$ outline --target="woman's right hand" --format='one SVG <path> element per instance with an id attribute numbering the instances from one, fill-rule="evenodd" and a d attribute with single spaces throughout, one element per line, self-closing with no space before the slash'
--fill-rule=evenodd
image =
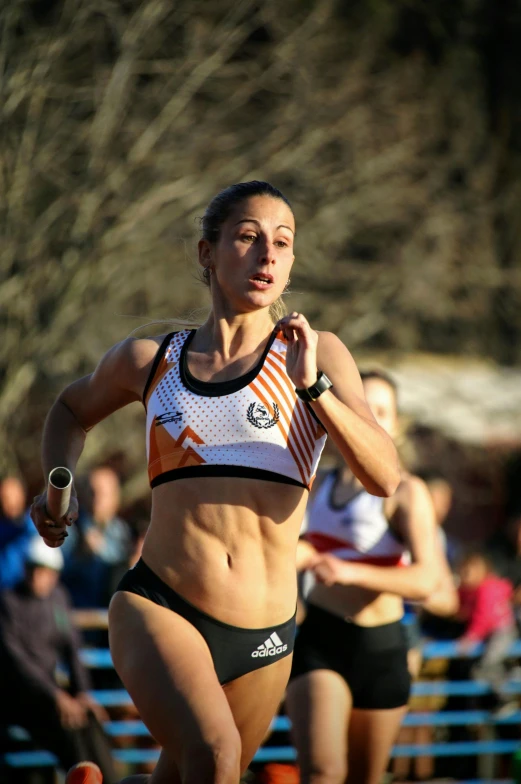
<path id="1" fill-rule="evenodd" d="M 65 516 L 56 520 L 51 517 L 48 512 L 46 507 L 47 493 L 45 492 L 40 495 L 35 497 L 30 509 L 30 515 L 38 532 L 48 546 L 53 548 L 61 546 L 68 535 L 65 529 L 78 519 L 78 502 L 76 496 L 71 496 L 69 507 Z"/>

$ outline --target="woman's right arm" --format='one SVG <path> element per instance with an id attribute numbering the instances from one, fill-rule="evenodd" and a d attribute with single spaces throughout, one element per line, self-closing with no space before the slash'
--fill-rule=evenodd
<path id="1" fill-rule="evenodd" d="M 315 548 L 308 542 L 304 538 L 300 538 L 297 545 L 296 564 L 297 572 L 301 572 L 312 568 L 319 559 L 320 561 L 320 557 Z"/>
<path id="2" fill-rule="evenodd" d="M 77 462 L 82 452 L 88 431 L 115 411 L 133 402 L 141 400 L 144 387 L 158 348 L 158 339 L 135 339 L 129 338 L 110 349 L 102 359 L 93 373 L 70 384 L 59 396 L 51 408 L 45 423 L 42 442 L 42 465 L 45 478 L 54 467 L 65 466 L 74 474 Z M 52 521 L 45 508 L 46 492 L 36 498 L 31 508 L 31 515 L 38 530 L 49 546 L 58 546 L 63 543 L 66 526 L 77 518 L 77 502 L 75 496 L 71 500 L 71 505 L 65 517 L 60 520 Z M 49 522 L 55 522 L 51 528 Z"/>
<path id="3" fill-rule="evenodd" d="M 392 593 L 410 601 L 425 602 L 437 586 L 439 579 L 439 565 L 435 550 L 435 537 L 436 525 L 431 498 L 424 483 L 416 477 L 407 475 L 397 491 L 396 500 L 395 524 L 399 523 L 399 533 L 410 551 L 412 562 L 406 566 L 383 566 L 355 561 L 343 561 L 336 557 L 328 554 L 324 555 L 312 569 L 319 580 L 327 585 L 339 584 L 356 586 L 379 593 Z"/>

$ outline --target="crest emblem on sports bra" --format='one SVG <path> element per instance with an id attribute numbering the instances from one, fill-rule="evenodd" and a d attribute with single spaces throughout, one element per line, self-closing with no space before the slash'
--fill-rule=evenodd
<path id="1" fill-rule="evenodd" d="M 272 417 L 267 407 L 261 403 L 252 403 L 248 406 L 247 413 L 247 418 L 250 423 L 256 427 L 262 429 L 266 429 L 274 426 L 279 421 L 280 415 L 278 406 L 274 402 L 272 403 L 273 413 Z"/>

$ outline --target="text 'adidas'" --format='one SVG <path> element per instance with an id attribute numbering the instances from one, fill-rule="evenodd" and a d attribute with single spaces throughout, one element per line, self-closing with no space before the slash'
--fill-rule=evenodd
<path id="1" fill-rule="evenodd" d="M 287 644 L 283 644 L 283 642 L 277 634 L 276 632 L 273 632 L 268 639 L 255 650 L 251 655 L 254 658 L 258 657 L 275 656 L 287 650 Z"/>

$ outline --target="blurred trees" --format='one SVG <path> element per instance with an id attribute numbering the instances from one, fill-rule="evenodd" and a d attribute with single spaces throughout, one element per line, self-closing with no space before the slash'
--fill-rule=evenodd
<path id="1" fill-rule="evenodd" d="M 0 396 L 0 471 L 19 466 L 38 475 L 38 437 L 49 402 L 68 381 L 91 370 L 102 352 L 149 319 L 186 315 L 207 302 L 195 261 L 198 221 L 209 198 L 229 183 L 255 178 L 272 180 L 294 203 L 298 226 L 297 259 L 292 278 L 291 306 L 304 311 L 316 326 L 337 332 L 352 349 L 417 350 L 485 355 L 506 363 L 519 362 L 521 319 L 520 122 L 521 0 L 434 0 L 430 3 L 383 0 L 343 2 L 331 0 L 212 0 L 11 0 L 0 8 L 0 223 L 3 240 L 0 250 Z M 88 448 L 89 461 L 118 450 L 129 455 L 129 471 L 142 464 L 142 432 L 137 411 L 128 410 L 95 431 Z"/>

